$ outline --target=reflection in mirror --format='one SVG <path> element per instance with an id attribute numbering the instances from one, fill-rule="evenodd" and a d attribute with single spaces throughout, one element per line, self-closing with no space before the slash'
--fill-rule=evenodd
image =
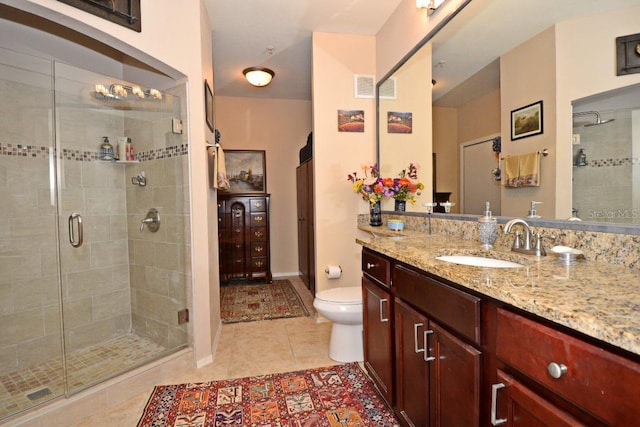
<path id="1" fill-rule="evenodd" d="M 532 201 L 539 201 L 538 214 L 547 219 L 569 219 L 578 208 L 577 216 L 584 221 L 603 221 L 600 211 L 616 208 L 584 204 L 595 192 L 590 186 L 595 181 L 631 181 L 633 171 L 622 177 L 577 177 L 596 166 L 579 169 L 572 167 L 578 147 L 571 144 L 573 128 L 572 112 L 595 110 L 600 112 L 603 120 L 632 107 L 587 105 L 586 100 L 592 103 L 599 94 L 615 90 L 626 92 L 628 87 L 640 84 L 640 74 L 615 76 L 615 38 L 640 32 L 640 0 L 610 0 L 606 2 L 567 0 L 560 2 L 553 0 L 485 0 L 470 2 L 462 11 L 420 47 L 414 49 L 415 53 L 392 73 L 398 87 L 418 85 L 412 95 L 420 94 L 423 82 L 407 80 L 411 74 L 435 80 L 430 108 L 425 106 L 426 117 L 421 111 L 413 110 L 413 129 L 426 125 L 422 121 L 431 119 L 431 139 L 414 138 L 402 140 L 402 152 L 429 147 L 437 156 L 437 192 L 451 192 L 452 213 L 478 214 L 483 210 L 486 197 L 470 186 L 478 183 L 478 189 L 498 191 L 500 202 L 492 202 L 492 210 L 497 215 L 526 217 Z M 540 161 L 540 187 L 506 188 L 495 179 L 504 169 L 503 159 L 509 156 L 543 151 L 549 149 L 549 156 Z M 542 133 L 517 140 L 511 140 L 510 112 L 539 101 L 544 102 L 544 128 Z M 390 174 L 401 169 L 406 159 L 395 159 L 396 151 L 400 146 L 398 137 L 390 139 L 383 129 L 379 129 L 379 156 L 382 174 Z M 414 56 L 422 58 L 419 63 L 428 63 L 420 74 L 415 69 L 405 75 L 405 67 L 412 69 Z M 587 148 L 589 131 L 600 132 L 607 127 L 603 125 L 579 129 L 587 140 L 582 147 Z M 379 126 L 386 127 L 385 106 L 380 99 Z M 494 153 L 492 141 L 498 136 L 501 140 L 501 154 Z M 635 216 L 635 206 L 627 201 L 628 212 L 617 216 Z M 596 160 L 597 148 L 585 149 L 588 158 Z M 631 222 L 626 218 L 612 218 L 611 222 Z M 574 179 L 583 183 L 574 190 L 571 183 Z M 626 120 L 615 118 L 613 128 Z M 397 105 L 404 103 L 398 91 Z M 422 164 L 423 178 L 429 166 Z M 621 154 L 611 158 L 634 158 Z M 612 174 L 622 168 L 607 168 Z M 467 193 L 475 195 L 477 200 L 471 201 Z M 430 61 L 421 60 L 430 53 Z M 583 120 L 596 118 L 584 115 Z"/>
<path id="2" fill-rule="evenodd" d="M 585 99 L 577 100 L 573 103 L 573 204 L 573 215 L 578 218 L 589 221 L 636 224 L 640 223 L 640 92 L 640 84 Z"/>

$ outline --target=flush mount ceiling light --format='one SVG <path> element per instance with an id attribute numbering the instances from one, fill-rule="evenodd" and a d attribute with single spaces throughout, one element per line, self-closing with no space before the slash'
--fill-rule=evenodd
<path id="1" fill-rule="evenodd" d="M 263 87 L 268 85 L 271 81 L 275 74 L 272 70 L 262 67 L 251 67 L 244 70 L 243 69 L 243 73 L 248 82 L 252 85 L 258 87 Z"/>

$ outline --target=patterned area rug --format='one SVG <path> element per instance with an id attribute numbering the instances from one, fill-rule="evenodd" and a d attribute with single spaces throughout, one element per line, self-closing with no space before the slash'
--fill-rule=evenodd
<path id="1" fill-rule="evenodd" d="M 137 427 L 186 426 L 208 427 L 213 426 L 325 427 L 385 427 L 400 426 L 391 411 L 377 393 L 372 383 L 357 363 L 285 373 L 210 382 L 160 386 L 156 385 Z"/>
<path id="2" fill-rule="evenodd" d="M 275 280 L 269 284 L 241 284 L 225 285 L 221 287 L 221 315 L 223 324 L 232 323 L 295 317 L 309 316 L 309 313 L 296 290 L 289 280 Z"/>

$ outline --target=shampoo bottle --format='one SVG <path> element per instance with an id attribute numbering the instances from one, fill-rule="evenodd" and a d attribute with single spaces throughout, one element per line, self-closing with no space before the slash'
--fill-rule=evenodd
<path id="1" fill-rule="evenodd" d="M 497 237 L 497 219 L 493 217 L 490 208 L 490 202 L 486 202 L 485 207 L 485 211 L 484 216 L 478 217 L 478 230 L 479 238 L 483 248 L 488 250 L 493 248 L 493 244 Z"/>

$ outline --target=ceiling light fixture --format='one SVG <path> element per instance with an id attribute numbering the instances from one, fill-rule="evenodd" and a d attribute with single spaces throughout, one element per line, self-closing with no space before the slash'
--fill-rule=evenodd
<path id="1" fill-rule="evenodd" d="M 275 74 L 272 70 L 267 68 L 261 67 L 251 67 L 243 70 L 243 73 L 248 82 L 252 85 L 258 87 L 263 87 L 268 85 L 271 81 Z"/>

